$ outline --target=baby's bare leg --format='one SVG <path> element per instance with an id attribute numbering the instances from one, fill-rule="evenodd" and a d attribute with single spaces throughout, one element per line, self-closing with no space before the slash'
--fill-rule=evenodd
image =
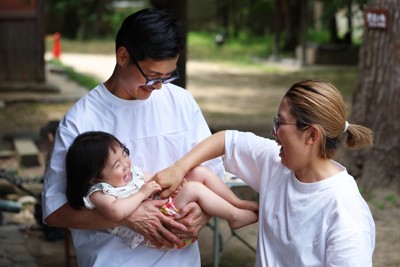
<path id="1" fill-rule="evenodd" d="M 195 181 L 190 181 L 192 182 L 185 183 L 175 198 L 174 201 L 176 208 L 180 209 L 184 207 L 191 202 L 198 202 L 201 207 L 207 214 L 221 218 L 227 220 L 231 228 L 236 229 L 247 225 L 256 222 L 258 218 L 257 214 L 253 211 L 245 209 L 241 209 L 234 206 L 212 191 L 202 184 Z"/>
<path id="2" fill-rule="evenodd" d="M 220 177 L 219 177 L 206 167 L 202 166 L 197 166 L 187 173 L 187 177 L 192 181 L 196 181 L 201 183 L 221 197 L 236 207 L 243 209 L 248 209 L 254 211 L 258 211 L 258 203 L 252 201 L 242 200 L 236 196 L 230 188 L 222 181 Z"/>

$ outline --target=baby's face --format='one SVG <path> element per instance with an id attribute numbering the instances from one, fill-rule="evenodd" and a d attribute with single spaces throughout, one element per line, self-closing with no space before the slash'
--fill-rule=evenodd
<path id="1" fill-rule="evenodd" d="M 131 163 L 130 159 L 125 149 L 124 150 L 121 146 L 117 146 L 114 150 L 112 148 L 110 151 L 108 160 L 102 173 L 103 178 L 102 181 L 107 183 L 115 187 L 123 186 L 131 181 L 131 171 L 130 173 Z"/>

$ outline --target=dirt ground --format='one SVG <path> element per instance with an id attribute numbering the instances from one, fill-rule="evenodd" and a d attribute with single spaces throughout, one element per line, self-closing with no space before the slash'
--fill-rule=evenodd
<path id="1" fill-rule="evenodd" d="M 189 78 L 187 87 L 199 103 L 210 126 L 214 130 L 220 130 L 229 128 L 252 131 L 262 136 L 269 137 L 271 130 L 271 122 L 281 98 L 286 89 L 270 82 L 279 79 L 285 79 L 285 75 L 268 75 L 258 69 L 250 68 L 228 67 L 224 65 L 196 62 L 188 70 Z M 364 195 L 367 200 L 374 217 L 376 225 L 376 246 L 373 261 L 375 267 L 400 267 L 400 194 L 389 188 L 385 189 L 377 189 Z M 60 119 L 73 102 L 59 103 L 24 103 L 6 104 L 0 111 L 0 123 L 1 151 L 14 149 L 9 141 L 12 136 L 27 136 L 34 139 L 46 158 L 47 147 L 39 133 L 41 129 L 48 121 Z M 236 242 L 229 241 L 221 257 L 221 266 L 254 266 L 254 253 Z M 212 266 L 212 256 L 209 251 L 210 243 L 203 243 L 200 237 L 200 243 L 205 260 L 203 266 Z M 43 244 L 43 251 L 47 251 L 49 254 L 41 255 L 42 266 L 55 266 L 45 263 L 51 251 L 51 247 L 63 246 L 63 241 L 55 241 L 59 243 Z M 1 155 L 0 162 L 0 168 L 16 168 L 14 159 Z M 42 169 L 20 168 L 19 175 L 41 176 Z M 41 231 L 31 230 L 24 233 L 32 237 L 43 238 Z M 246 236 L 255 236 L 257 230 L 256 225 L 243 234 Z M 212 232 L 208 229 L 204 229 L 204 240 L 211 240 Z M 59 252 L 58 258 L 63 257 L 63 251 Z M 253 238 L 251 242 L 255 245 L 256 240 Z M 225 236 L 229 236 L 229 232 Z"/>

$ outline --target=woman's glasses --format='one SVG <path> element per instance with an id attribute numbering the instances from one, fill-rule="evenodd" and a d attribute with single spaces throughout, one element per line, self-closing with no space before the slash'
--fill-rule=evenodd
<path id="1" fill-rule="evenodd" d="M 273 122 L 273 134 L 276 135 L 277 135 L 277 131 L 279 130 L 280 125 L 297 125 L 297 123 L 292 123 L 282 122 L 277 119 L 279 118 L 274 117 Z"/>

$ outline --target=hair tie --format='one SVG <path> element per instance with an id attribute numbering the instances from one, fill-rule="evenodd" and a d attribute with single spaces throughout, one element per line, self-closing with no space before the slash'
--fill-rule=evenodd
<path id="1" fill-rule="evenodd" d="M 343 133 L 345 133 L 348 129 L 349 125 L 348 120 L 347 122 L 346 120 L 344 129 Z"/>

